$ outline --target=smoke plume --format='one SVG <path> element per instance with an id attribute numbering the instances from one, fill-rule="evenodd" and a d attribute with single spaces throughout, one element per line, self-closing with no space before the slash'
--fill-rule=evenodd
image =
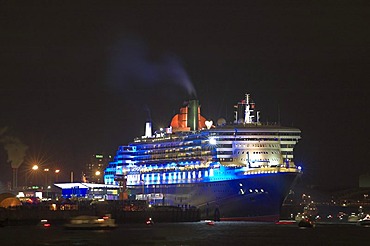
<path id="1" fill-rule="evenodd" d="M 175 55 L 165 54 L 154 55 L 140 39 L 126 38 L 118 44 L 112 49 L 112 61 L 109 70 L 109 84 L 115 89 L 123 89 L 123 87 L 134 83 L 138 83 L 151 86 L 157 85 L 165 83 L 170 83 L 181 86 L 186 89 L 188 94 L 192 96 L 196 96 L 196 91 L 188 75 L 179 59 Z"/>
<path id="2" fill-rule="evenodd" d="M 10 136 L 5 134 L 7 130 L 6 128 L 2 128 L 4 129 L 0 129 L 0 142 L 3 146 L 6 151 L 8 156 L 8 160 L 7 160 L 11 165 L 12 168 L 19 168 L 20 166 L 24 161 L 24 160 L 28 146 L 22 143 L 18 138 Z"/>

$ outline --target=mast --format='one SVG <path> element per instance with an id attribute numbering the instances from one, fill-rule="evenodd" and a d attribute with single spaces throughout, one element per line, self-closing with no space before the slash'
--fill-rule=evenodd
<path id="1" fill-rule="evenodd" d="M 249 103 L 249 96 L 251 95 L 247 94 L 245 96 L 245 110 L 244 123 L 247 124 L 251 123 L 251 119 L 250 114 L 251 113 Z"/>

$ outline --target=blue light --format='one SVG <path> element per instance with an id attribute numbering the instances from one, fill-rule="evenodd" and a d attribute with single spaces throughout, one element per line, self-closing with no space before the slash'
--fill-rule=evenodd
<path id="1" fill-rule="evenodd" d="M 299 169 L 297 170 L 300 170 L 301 172 L 302 168 L 301 166 L 296 167 Z"/>

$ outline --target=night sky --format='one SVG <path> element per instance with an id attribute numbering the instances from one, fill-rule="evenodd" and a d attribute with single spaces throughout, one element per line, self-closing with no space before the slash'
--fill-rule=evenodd
<path id="1" fill-rule="evenodd" d="M 261 113 L 262 121 L 279 121 L 284 125 L 297 127 L 302 130 L 302 138 L 295 150 L 295 160 L 304 170 L 302 181 L 307 184 L 326 186 L 358 186 L 358 176 L 370 171 L 369 162 L 370 91 L 368 85 L 370 76 L 370 5 L 363 1 L 330 1 L 306 3 L 295 1 L 231 1 L 204 1 L 200 4 L 186 4 L 176 1 L 128 1 L 112 2 L 76 1 L 72 4 L 64 1 L 37 1 L 33 4 L 13 1 L 0 1 L 0 133 L 0 137 L 11 136 L 28 146 L 27 154 L 21 168 L 19 184 L 32 159 L 42 160 L 44 167 L 57 167 L 62 170 L 61 179 L 67 181 L 72 170 L 77 176 L 90 156 L 97 153 L 114 154 L 118 146 L 128 144 L 133 138 L 144 134 L 145 120 L 150 116 L 156 129 L 168 126 L 172 117 L 187 99 L 197 97 L 202 105 L 202 115 L 214 121 L 222 117 L 232 121 L 234 104 L 243 98 L 246 92 L 250 93 Z M 11 166 L 7 161 L 7 151 L 0 145 L 0 183 L 5 184 L 11 180 Z"/>

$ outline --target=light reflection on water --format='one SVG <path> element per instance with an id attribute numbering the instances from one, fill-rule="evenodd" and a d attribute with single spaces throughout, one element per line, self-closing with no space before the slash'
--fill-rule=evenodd
<path id="1" fill-rule="evenodd" d="M 53 225 L 49 228 L 43 228 L 39 226 L 7 226 L 0 229 L 1 246 L 12 245 L 125 245 L 230 245 L 295 245 L 299 244 L 308 245 L 366 245 L 370 239 L 370 229 L 347 224 L 318 225 L 314 228 L 308 228 L 304 229 L 300 228 L 296 225 L 277 225 L 270 223 L 236 222 L 216 222 L 215 225 L 208 225 L 204 222 L 197 222 L 193 223 L 157 223 L 152 226 L 148 226 L 144 224 L 136 224 L 132 225 L 124 224 L 111 231 L 89 231 L 85 230 L 72 231 L 66 230 L 60 225 Z"/>

